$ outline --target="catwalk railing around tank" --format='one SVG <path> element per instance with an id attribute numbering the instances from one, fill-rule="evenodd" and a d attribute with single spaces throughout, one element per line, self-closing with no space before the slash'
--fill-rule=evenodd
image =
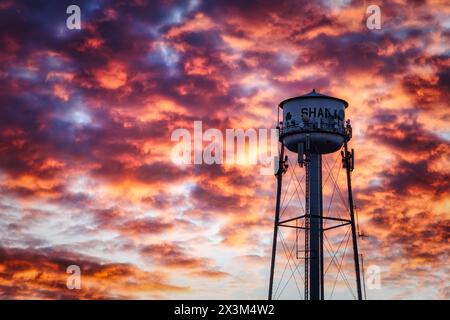
<path id="1" fill-rule="evenodd" d="M 287 121 L 286 120 L 286 124 L 280 121 L 279 132 L 279 136 L 280 140 L 289 135 L 299 133 L 310 133 L 315 132 L 328 133 L 339 134 L 345 137 L 348 142 L 352 136 L 352 129 L 350 124 L 350 120 L 346 120 L 344 126 L 344 121 L 339 119 L 329 118 L 321 118 L 317 121 L 306 119 L 304 117 L 303 122 L 295 122 L 295 120 Z"/>

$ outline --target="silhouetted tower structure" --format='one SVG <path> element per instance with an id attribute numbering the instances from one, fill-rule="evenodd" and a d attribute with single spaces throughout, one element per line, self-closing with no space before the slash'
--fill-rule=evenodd
<path id="1" fill-rule="evenodd" d="M 280 151 L 279 160 L 275 175 L 277 179 L 277 189 L 272 256 L 269 289 L 269 300 L 273 299 L 273 288 L 278 232 L 279 227 L 290 227 L 304 230 L 304 291 L 306 300 L 324 300 L 324 232 L 343 226 L 351 226 L 357 298 L 362 300 L 359 259 L 351 182 L 351 172 L 354 166 L 354 151 L 348 151 L 347 143 L 351 138 L 352 132 L 349 120 L 345 121 L 345 110 L 348 106 L 347 102 L 341 99 L 321 94 L 313 90 L 311 93 L 282 101 L 279 106 L 283 113 L 283 121 L 278 120 L 279 125 Z M 346 170 L 349 217 L 341 218 L 323 215 L 322 182 L 322 155 L 336 152 L 342 149 L 341 153 L 343 166 Z M 280 220 L 280 210 L 283 176 L 287 169 L 288 158 L 285 154 L 285 148 L 297 154 L 299 166 L 305 168 L 305 210 L 304 214 L 285 220 Z M 331 220 L 335 225 L 324 228 L 325 219 Z M 292 226 L 292 222 L 304 219 L 302 226 L 297 223 Z"/>

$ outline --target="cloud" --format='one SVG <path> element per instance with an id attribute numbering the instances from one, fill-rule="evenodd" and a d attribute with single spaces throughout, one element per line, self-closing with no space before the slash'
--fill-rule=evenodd
<path id="1" fill-rule="evenodd" d="M 418 155 L 427 152 L 433 154 L 437 152 L 444 152 L 448 151 L 448 142 L 424 128 L 424 124 L 419 122 L 417 118 L 417 114 L 413 110 L 398 112 L 393 112 L 385 110 L 380 110 L 376 115 L 372 117 L 371 123 L 367 127 L 366 134 L 371 138 L 384 145 L 386 145 L 398 152 L 405 153 L 414 153 Z"/>
<path id="2" fill-rule="evenodd" d="M 72 253 L 55 251 L 49 248 L 40 250 L 11 248 L 0 248 L 0 294 L 3 299 L 21 298 L 26 299 L 123 299 L 137 297 L 138 294 L 144 294 L 150 297 L 158 297 L 160 293 L 185 291 L 189 288 L 172 285 L 166 282 L 165 275 L 146 272 L 130 264 L 108 263 L 102 263 L 96 260 L 85 256 Z M 71 265 L 78 265 L 81 269 L 81 290 L 69 290 L 66 285 L 68 275 L 65 270 Z"/>
<path id="3" fill-rule="evenodd" d="M 192 257 L 188 256 L 180 245 L 174 244 L 162 243 L 164 244 L 157 244 L 149 245 L 145 246 L 140 250 L 141 254 L 150 259 L 161 265 L 170 267 L 179 268 L 185 268 L 194 269 L 206 265 L 206 260 L 200 258 Z"/>
<path id="4" fill-rule="evenodd" d="M 415 290 L 399 292 L 398 283 L 417 286 L 420 297 L 433 298 L 448 295 L 446 288 L 438 285 L 446 271 L 442 263 L 447 247 L 449 193 L 448 94 L 449 90 L 448 29 L 442 14 L 447 9 L 442 1 L 382 1 L 382 30 L 367 30 L 365 23 L 365 7 L 358 2 L 302 1 L 128 1 L 106 2 L 78 1 L 82 11 L 82 30 L 70 31 L 65 26 L 67 1 L 50 5 L 44 1 L 6 2 L 0 6 L 0 61 L 4 67 L 0 72 L 0 185 L 1 234 L 0 295 L 5 298 L 190 298 L 208 290 L 218 297 L 266 297 L 266 289 L 238 276 L 250 270 L 266 277 L 270 258 L 270 243 L 274 210 L 275 178 L 259 175 L 253 166 L 225 165 L 178 166 L 170 162 L 171 133 L 176 127 L 192 130 L 193 122 L 201 119 L 204 128 L 273 128 L 278 101 L 308 92 L 313 88 L 349 100 L 347 114 L 354 126 L 353 146 L 357 151 L 357 167 L 354 173 L 355 200 L 360 208 L 361 224 L 370 237 L 362 246 L 368 259 L 389 269 L 390 286 L 384 291 L 385 297 L 414 297 Z M 78 262 L 82 266 L 86 288 L 79 293 L 65 289 L 65 265 Z"/>

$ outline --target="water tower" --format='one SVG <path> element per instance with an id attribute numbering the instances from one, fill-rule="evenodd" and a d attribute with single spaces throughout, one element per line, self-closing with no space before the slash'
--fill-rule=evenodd
<path id="1" fill-rule="evenodd" d="M 273 300 L 273 288 L 278 232 L 280 227 L 287 227 L 301 229 L 304 234 L 304 299 L 309 300 L 324 300 L 324 233 L 331 229 L 346 226 L 351 228 L 357 299 L 362 299 L 358 249 L 351 183 L 351 174 L 354 164 L 354 151 L 348 151 L 347 143 L 351 138 L 352 133 L 350 122 L 345 120 L 345 110 L 348 106 L 347 102 L 341 99 L 321 94 L 313 90 L 311 93 L 281 101 L 278 111 L 282 110 L 283 121 L 278 120 L 280 147 L 279 164 L 275 174 L 277 181 L 277 191 L 272 254 L 269 289 L 269 300 Z M 341 150 L 342 164 L 346 172 L 348 211 L 348 217 L 340 218 L 323 215 L 322 180 L 322 156 Z M 284 175 L 287 169 L 288 158 L 285 154 L 285 148 L 297 154 L 297 162 L 300 167 L 305 169 L 305 185 L 304 213 L 287 220 L 280 219 L 280 202 Z M 337 224 L 330 227 L 324 227 L 324 222 L 328 219 Z M 297 222 L 294 226 L 292 222 L 302 220 L 302 227 Z"/>

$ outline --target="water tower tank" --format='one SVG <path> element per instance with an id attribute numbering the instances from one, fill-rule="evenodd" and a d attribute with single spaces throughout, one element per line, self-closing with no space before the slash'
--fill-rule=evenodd
<path id="1" fill-rule="evenodd" d="M 314 90 L 307 94 L 282 101 L 279 105 L 283 110 L 283 124 L 281 134 L 281 138 L 286 146 L 290 151 L 297 152 L 299 144 L 305 144 L 308 136 L 311 150 L 312 153 L 322 154 L 333 153 L 341 148 L 345 139 L 345 109 L 349 105 L 345 100 L 321 94 Z"/>
<path id="2" fill-rule="evenodd" d="M 326 248 L 323 241 L 326 230 L 334 229 L 338 227 L 351 225 L 352 234 L 355 274 L 358 299 L 362 299 L 361 283 L 353 200 L 351 188 L 351 172 L 354 165 L 354 152 L 348 150 L 347 142 L 351 139 L 352 133 L 350 122 L 345 120 L 345 110 L 348 106 L 347 102 L 341 99 L 321 94 L 314 90 L 308 94 L 284 100 L 278 105 L 283 111 L 282 126 L 279 126 L 281 147 L 275 174 L 277 178 L 277 190 L 271 268 L 269 287 L 269 299 L 273 298 L 273 289 L 278 227 L 285 227 L 294 228 L 298 230 L 304 230 L 304 246 L 303 255 L 305 275 L 304 279 L 305 299 L 310 300 L 323 300 L 325 296 L 325 275 L 327 268 L 324 262 Z M 350 219 L 345 219 L 329 216 L 330 205 L 324 216 L 322 173 L 322 155 L 338 151 L 341 147 L 342 165 L 346 168 L 348 197 L 348 207 Z M 283 175 L 288 172 L 289 158 L 284 154 L 285 148 L 298 154 L 298 166 L 305 169 L 304 189 L 305 195 L 304 202 L 301 206 L 304 214 L 293 218 L 280 220 L 280 212 L 283 213 L 281 196 L 283 187 L 282 183 Z M 327 220 L 340 221 L 340 223 L 332 226 L 323 224 Z M 285 197 L 289 189 L 289 183 L 284 192 Z M 290 170 L 291 177 L 296 174 L 294 170 Z M 300 228 L 299 219 L 304 219 Z M 338 184 L 334 180 L 335 188 Z M 296 238 L 298 246 L 298 232 Z"/>

